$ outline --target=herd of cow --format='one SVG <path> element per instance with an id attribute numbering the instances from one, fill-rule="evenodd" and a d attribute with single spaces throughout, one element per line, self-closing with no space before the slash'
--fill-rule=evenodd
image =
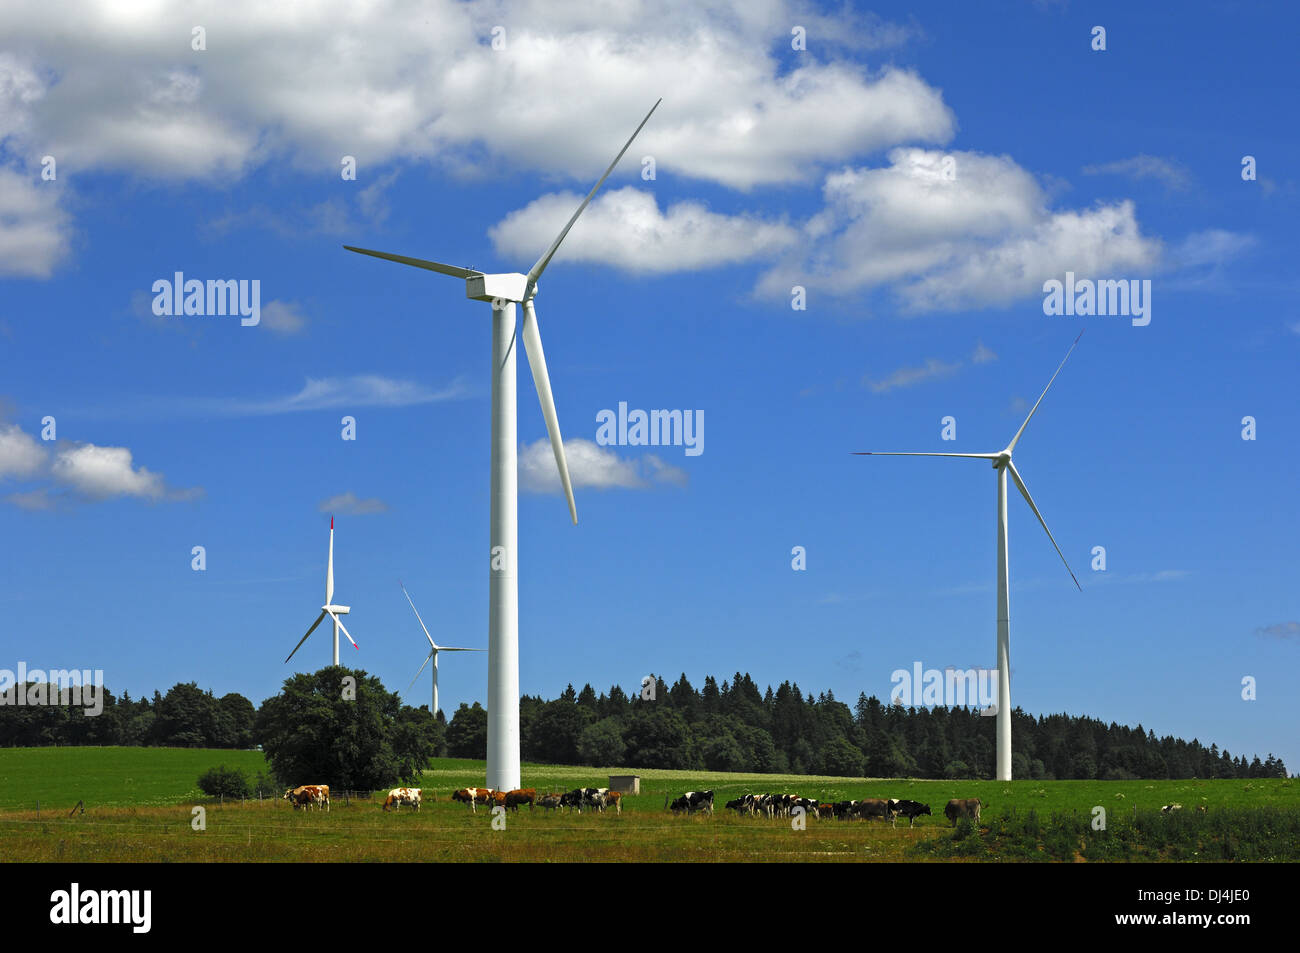
<path id="1" fill-rule="evenodd" d="M 535 789 L 517 789 L 505 792 L 488 788 L 467 788 L 453 792 L 452 800 L 465 803 L 475 812 L 477 804 L 498 805 L 517 812 L 519 805 L 527 804 L 531 811 L 535 805 L 547 810 L 557 810 L 561 808 L 581 813 L 584 807 L 602 813 L 610 806 L 621 814 L 622 793 L 605 788 L 580 788 L 564 793 L 549 793 L 539 797 Z"/>
<path id="2" fill-rule="evenodd" d="M 824 802 L 791 794 L 747 794 L 726 803 L 725 807 L 746 816 L 789 817 L 799 810 L 806 816 L 844 820 L 882 818 L 895 825 L 899 816 L 906 817 L 911 827 L 917 817 L 931 815 L 930 806 L 913 800 L 877 798 Z M 622 793 L 605 788 L 580 788 L 564 793 L 549 793 L 539 797 L 535 789 L 496 790 L 487 787 L 459 789 L 451 795 L 451 800 L 467 804 L 474 813 L 479 804 L 502 807 L 514 811 L 526 803 L 531 811 L 536 805 L 548 810 L 564 809 L 581 813 L 586 808 L 600 813 L 611 807 L 621 814 Z M 283 796 L 295 808 L 329 810 L 329 785 L 303 785 L 286 790 Z M 714 813 L 714 791 L 690 791 L 672 800 L 669 806 L 674 813 Z M 960 818 L 971 818 L 978 824 L 982 804 L 979 798 L 950 799 L 943 812 L 954 827 Z M 421 788 L 393 788 L 384 799 L 383 811 L 399 810 L 404 805 L 420 809 L 422 797 Z M 1161 811 L 1179 810 L 1182 805 L 1166 805 Z"/>
<path id="3" fill-rule="evenodd" d="M 910 828 L 917 817 L 932 815 L 930 806 L 913 800 L 877 798 L 824 802 L 791 794 L 747 794 L 726 803 L 725 808 L 746 816 L 788 817 L 801 810 L 803 816 L 844 820 L 877 818 L 888 819 L 894 826 L 899 815 L 908 818 Z M 672 812 L 713 813 L 714 795 L 712 791 L 686 793 L 670 802 Z M 982 804 L 978 798 L 950 799 L 943 812 L 954 827 L 960 818 L 971 818 L 978 824 Z"/>

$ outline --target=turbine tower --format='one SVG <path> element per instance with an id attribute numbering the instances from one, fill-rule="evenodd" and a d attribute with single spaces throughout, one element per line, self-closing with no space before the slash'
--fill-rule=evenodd
<path id="1" fill-rule="evenodd" d="M 488 274 L 448 264 L 349 246 L 345 249 L 465 280 L 467 298 L 492 304 L 491 451 L 490 512 L 488 743 L 487 786 L 500 790 L 519 788 L 520 766 L 518 654 L 517 499 L 516 303 L 523 305 L 523 341 L 573 524 L 577 523 L 576 507 L 533 301 L 538 280 L 566 236 L 658 106 L 657 101 L 561 231 L 527 274 Z"/>
<path id="2" fill-rule="evenodd" d="M 408 692 L 431 659 L 433 661 L 432 676 L 432 702 L 431 713 L 436 717 L 439 708 L 438 685 L 438 653 L 443 651 L 452 652 L 469 651 L 478 652 L 484 650 L 476 648 L 467 648 L 440 646 L 435 643 L 430 634 L 404 585 L 398 581 L 418 620 L 431 647 L 429 654 L 408 687 Z"/>
<path id="3" fill-rule="evenodd" d="M 333 558 L 334 522 L 331 516 L 329 549 L 327 567 L 325 604 L 321 608 L 321 612 L 284 662 L 288 662 L 325 617 L 329 615 L 333 622 L 333 646 L 332 665 L 339 666 L 339 633 L 341 629 L 355 649 L 359 649 L 339 617 L 350 612 L 350 607 L 333 604 L 334 581 L 333 570 Z"/>
<path id="4" fill-rule="evenodd" d="M 1042 401 L 1082 336 L 1081 331 L 1010 443 L 998 453 L 974 454 L 970 453 L 854 452 L 858 455 L 891 455 L 957 457 L 990 460 L 997 473 L 998 487 L 997 546 L 997 643 L 998 697 L 996 715 L 996 780 L 1011 781 L 1011 711 L 1009 681 L 1009 577 L 1008 554 L 1007 481 L 1009 475 L 1037 518 L 1080 591 L 1081 586 L 1052 535 L 1012 460 L 1014 449 Z"/>

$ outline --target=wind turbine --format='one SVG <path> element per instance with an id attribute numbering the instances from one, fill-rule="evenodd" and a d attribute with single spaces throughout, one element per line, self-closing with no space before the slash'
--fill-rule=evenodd
<path id="1" fill-rule="evenodd" d="M 438 653 L 444 651 L 449 652 L 472 651 L 484 651 L 481 649 L 440 646 L 435 643 L 412 601 L 403 584 L 398 581 L 418 620 L 431 647 L 431 651 L 408 686 L 408 691 L 411 689 L 429 661 L 433 660 L 432 679 L 432 703 L 431 712 L 435 717 L 439 708 L 438 691 Z"/>
<path id="2" fill-rule="evenodd" d="M 355 648 L 359 649 L 339 617 L 350 612 L 350 606 L 333 604 L 334 581 L 333 570 L 333 556 L 334 522 L 331 516 L 329 550 L 326 581 L 326 599 L 319 615 L 285 661 L 287 663 L 327 615 L 331 617 L 333 624 L 333 666 L 339 666 L 339 635 L 340 629 Z"/>
<path id="3" fill-rule="evenodd" d="M 468 268 L 350 246 L 345 249 L 465 280 L 467 298 L 492 304 L 492 337 L 489 622 L 488 752 L 486 779 L 489 787 L 505 791 L 520 787 L 518 650 L 517 499 L 516 303 L 523 305 L 523 341 L 573 524 L 577 523 L 576 506 L 533 302 L 538 280 L 566 236 L 658 106 L 657 101 L 561 231 L 527 274 L 487 274 Z"/>
<path id="4" fill-rule="evenodd" d="M 996 715 L 996 742 L 997 781 L 1011 781 L 1011 712 L 1009 682 L 1009 609 L 1007 479 L 1008 473 L 1037 518 L 1080 591 L 1081 586 L 1052 535 L 1012 460 L 1014 449 L 1042 401 L 1082 336 L 1081 331 L 1012 440 L 1003 450 L 996 453 L 974 454 L 970 453 L 854 452 L 858 455 L 894 455 L 955 457 L 991 460 L 998 477 L 997 559 L 997 641 L 998 697 Z"/>

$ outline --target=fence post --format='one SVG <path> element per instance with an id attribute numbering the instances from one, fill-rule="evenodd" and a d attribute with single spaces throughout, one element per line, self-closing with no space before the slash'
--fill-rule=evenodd
<path id="1" fill-rule="evenodd" d="M 39 800 L 36 802 L 37 818 L 39 821 L 40 813 L 40 804 Z"/>

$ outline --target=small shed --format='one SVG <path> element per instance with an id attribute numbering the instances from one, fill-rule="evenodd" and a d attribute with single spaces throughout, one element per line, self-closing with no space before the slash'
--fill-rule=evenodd
<path id="1" fill-rule="evenodd" d="M 612 791 L 616 791 L 626 795 L 640 795 L 640 777 L 637 775 L 611 775 L 609 778 L 609 786 Z"/>

